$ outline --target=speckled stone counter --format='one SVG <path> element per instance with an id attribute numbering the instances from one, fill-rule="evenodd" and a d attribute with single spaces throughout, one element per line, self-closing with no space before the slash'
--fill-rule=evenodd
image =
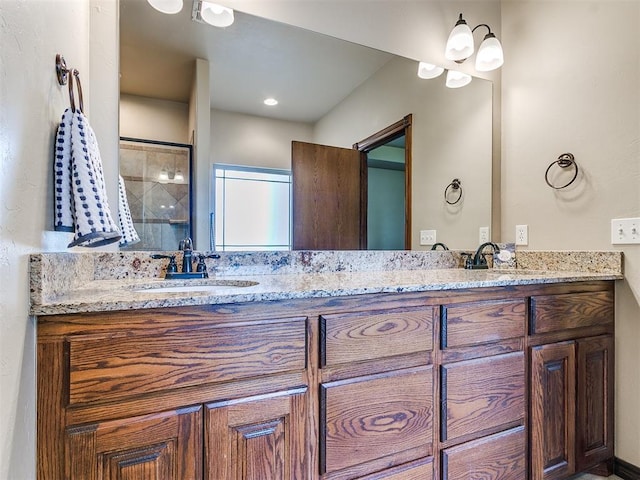
<path id="1" fill-rule="evenodd" d="M 622 252 L 516 252 L 515 260 L 488 270 L 465 270 L 461 268 L 462 262 L 461 252 L 426 251 L 360 252 L 302 252 L 222 253 L 220 260 L 207 260 L 211 278 L 207 280 L 162 280 L 166 261 L 151 260 L 148 252 L 104 253 L 47 253 L 32 255 L 30 259 L 31 315 L 43 315 L 259 301 L 401 292 L 410 292 L 518 285 L 622 279 Z M 153 290 L 158 287 L 186 287 L 193 290 L 172 292 Z"/>

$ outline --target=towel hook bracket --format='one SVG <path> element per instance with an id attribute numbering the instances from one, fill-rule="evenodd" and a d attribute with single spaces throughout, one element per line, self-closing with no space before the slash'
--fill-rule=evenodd
<path id="1" fill-rule="evenodd" d="M 56 72 L 59 84 L 63 86 L 67 85 L 69 73 L 70 71 L 67 67 L 66 62 L 64 58 L 61 54 L 56 54 Z"/>

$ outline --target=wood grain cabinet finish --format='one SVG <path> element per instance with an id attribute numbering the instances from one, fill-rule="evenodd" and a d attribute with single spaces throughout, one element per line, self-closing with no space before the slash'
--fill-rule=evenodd
<path id="1" fill-rule="evenodd" d="M 613 436 L 614 424 L 612 403 L 614 394 L 614 338 L 610 335 L 594 337 L 577 340 L 577 406 L 576 467 L 579 472 L 584 470 L 613 457 Z"/>
<path id="2" fill-rule="evenodd" d="M 526 434 L 524 425 L 516 428 L 485 437 L 444 450 L 442 454 L 442 480 L 458 480 L 481 479 L 504 480 L 521 480 L 526 478 Z"/>
<path id="3" fill-rule="evenodd" d="M 441 366 L 441 437 L 443 441 L 450 440 L 518 422 L 523 423 L 526 408 L 525 389 L 525 364 L 523 351 L 509 354 L 494 356 L 449 364 Z"/>
<path id="4" fill-rule="evenodd" d="M 303 479 L 308 477 L 304 461 L 307 442 L 307 433 L 305 428 L 306 406 L 305 388 L 265 395 L 261 397 L 212 403 L 205 406 L 205 443 L 206 449 L 205 480 L 236 480 Z"/>
<path id="5" fill-rule="evenodd" d="M 575 472 L 575 343 L 571 341 L 534 347 L 532 351 L 531 366 L 531 416 L 532 480 L 553 480 L 567 477 Z"/>
<path id="6" fill-rule="evenodd" d="M 198 480 L 202 478 L 202 406 L 179 410 L 67 428 L 65 434 L 66 451 L 65 470 L 65 478 L 71 480 Z"/>
<path id="7" fill-rule="evenodd" d="M 402 452 L 412 451 L 410 460 L 433 455 L 433 368 L 429 366 L 327 383 L 321 386 L 320 410 L 321 414 L 321 474 L 330 473 Z"/>
<path id="8" fill-rule="evenodd" d="M 364 312 L 324 315 L 320 316 L 321 354 L 321 366 L 329 366 L 428 351 L 433 350 L 433 308 L 423 308 L 399 309 L 384 311 Z"/>
<path id="9" fill-rule="evenodd" d="M 610 463 L 613 455 L 613 282 L 576 283 L 379 294 L 155 309 L 42 317 L 38 319 L 37 370 L 38 480 L 418 480 L 516 480 L 555 480 Z"/>

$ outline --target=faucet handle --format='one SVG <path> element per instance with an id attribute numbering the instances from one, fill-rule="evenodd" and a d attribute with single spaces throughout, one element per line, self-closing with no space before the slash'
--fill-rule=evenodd
<path id="1" fill-rule="evenodd" d="M 196 266 L 196 272 L 204 273 L 205 278 L 208 278 L 207 265 L 206 267 L 205 259 L 210 258 L 215 259 L 219 259 L 221 255 L 215 254 L 206 255 L 202 254 L 196 254 L 198 261 L 197 265 Z"/>
<path id="2" fill-rule="evenodd" d="M 177 264 L 175 259 L 175 255 L 152 254 L 151 257 L 153 259 L 162 259 L 166 258 L 170 260 L 167 266 L 167 273 L 174 273 L 178 271 Z"/>

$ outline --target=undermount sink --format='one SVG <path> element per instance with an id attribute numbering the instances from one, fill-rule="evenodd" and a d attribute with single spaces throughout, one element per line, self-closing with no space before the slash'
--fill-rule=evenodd
<path id="1" fill-rule="evenodd" d="M 217 293 L 215 292 L 229 293 L 235 290 L 258 285 L 258 282 L 252 281 L 230 280 L 203 280 L 177 284 L 157 283 L 134 287 L 133 291 L 137 293 Z"/>

